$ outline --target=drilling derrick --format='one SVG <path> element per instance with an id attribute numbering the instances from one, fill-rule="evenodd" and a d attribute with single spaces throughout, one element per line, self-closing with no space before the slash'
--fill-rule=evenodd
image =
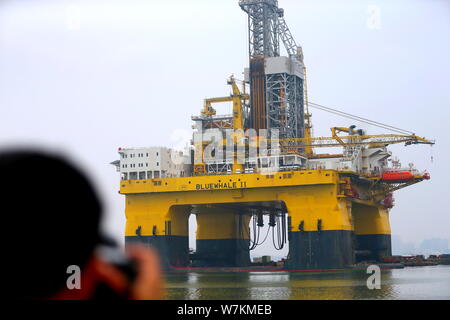
<path id="1" fill-rule="evenodd" d="M 250 116 L 247 127 L 255 129 L 258 133 L 262 129 L 274 129 L 279 130 L 279 138 L 300 138 L 304 136 L 304 82 L 305 78 L 302 51 L 296 44 L 284 19 L 284 10 L 278 7 L 278 0 L 240 0 L 239 5 L 248 15 L 249 52 L 250 66 L 249 70 L 250 96 Z M 280 56 L 280 38 L 285 45 L 288 57 Z"/>

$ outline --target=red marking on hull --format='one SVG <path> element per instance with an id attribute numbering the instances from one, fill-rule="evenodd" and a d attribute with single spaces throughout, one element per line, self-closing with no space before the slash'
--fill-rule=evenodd
<path id="1" fill-rule="evenodd" d="M 324 272 L 347 271 L 366 271 L 368 267 L 343 268 L 319 269 L 293 269 L 293 270 L 282 268 L 278 268 L 274 268 L 260 269 L 238 269 L 218 268 L 214 269 L 210 268 L 172 268 L 172 270 L 164 271 L 167 273 L 226 273 L 259 272 Z M 383 270 L 392 269 L 396 267 L 382 266 L 379 268 Z"/>

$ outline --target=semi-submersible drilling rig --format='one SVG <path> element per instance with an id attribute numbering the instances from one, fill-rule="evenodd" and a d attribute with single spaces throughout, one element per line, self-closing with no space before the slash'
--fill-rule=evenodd
<path id="1" fill-rule="evenodd" d="M 249 252 L 269 236 L 277 250 L 289 243 L 289 251 L 285 269 L 305 269 L 344 268 L 361 261 L 380 260 L 391 254 L 391 232 L 389 222 L 389 211 L 393 204 L 392 192 L 430 178 L 427 173 L 419 173 L 412 165 L 403 169 L 398 160 L 391 159 L 391 152 L 386 149 L 389 144 L 402 143 L 406 144 L 433 143 L 410 132 L 308 102 L 302 49 L 295 42 L 284 19 L 284 12 L 275 0 L 241 0 L 238 5 L 248 14 L 250 66 L 244 71 L 245 79 L 241 84 L 232 77 L 227 81 L 232 90 L 231 96 L 206 99 L 200 115 L 193 117 L 195 131 L 189 152 L 184 153 L 161 147 L 119 149 L 120 160 L 113 162 L 121 173 L 120 193 L 126 196 L 126 243 L 141 242 L 154 247 L 159 251 L 165 268 L 188 267 L 242 267 L 251 265 Z M 393 134 L 369 135 L 353 126 L 332 128 L 331 137 L 312 137 L 311 106 L 394 131 Z M 193 213 L 197 218 L 196 253 L 190 255 L 188 218 Z M 231 115 L 217 115 L 213 103 L 232 102 L 233 107 Z M 338 154 L 317 154 L 315 150 L 323 147 L 337 147 L 344 151 Z M 280 56 L 281 43 L 286 48 L 287 56 Z M 264 216 L 269 216 L 267 231 L 262 230 L 265 221 Z"/>

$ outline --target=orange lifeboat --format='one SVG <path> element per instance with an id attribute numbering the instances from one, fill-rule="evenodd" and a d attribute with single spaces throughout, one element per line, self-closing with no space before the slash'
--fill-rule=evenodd
<path id="1" fill-rule="evenodd" d="M 381 180 L 389 183 L 400 183 L 409 181 L 415 179 L 414 175 L 409 171 L 400 171 L 396 172 L 384 172 L 382 175 Z"/>

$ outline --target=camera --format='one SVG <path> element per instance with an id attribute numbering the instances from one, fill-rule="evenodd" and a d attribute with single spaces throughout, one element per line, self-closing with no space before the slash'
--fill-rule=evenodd
<path id="1" fill-rule="evenodd" d="M 118 247 L 118 246 L 111 243 L 107 243 L 109 244 L 104 244 L 100 245 L 97 249 L 97 253 L 102 260 L 112 265 L 118 269 L 124 274 L 125 274 L 128 279 L 130 283 L 134 281 L 137 274 L 137 270 L 135 262 L 124 254 L 123 250 Z"/>

